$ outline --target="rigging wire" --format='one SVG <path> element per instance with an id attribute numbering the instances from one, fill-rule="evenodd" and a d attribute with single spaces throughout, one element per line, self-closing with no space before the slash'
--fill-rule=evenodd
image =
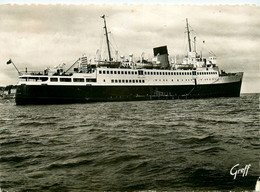
<path id="1" fill-rule="evenodd" d="M 209 48 L 205 42 L 205 40 L 203 40 L 203 44 L 207 50 L 209 54 L 215 56 L 216 58 L 216 54 Z M 195 35 L 197 37 L 200 39 L 203 39 L 201 38 L 200 37 L 196 31 L 189 25 L 189 27 L 193 30 L 191 30 Z M 202 47 L 203 49 L 203 46 Z"/>

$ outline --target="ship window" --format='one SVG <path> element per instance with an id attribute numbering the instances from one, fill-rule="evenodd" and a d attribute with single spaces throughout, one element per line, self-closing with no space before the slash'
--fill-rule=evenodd
<path id="1" fill-rule="evenodd" d="M 114 74 L 117 74 L 117 71 L 114 71 Z"/>
<path id="2" fill-rule="evenodd" d="M 126 82 L 124 81 L 126 80 L 122 80 L 122 83 Z"/>
<path id="3" fill-rule="evenodd" d="M 132 76 L 134 74 L 133 70 L 132 72 Z"/>
<path id="4" fill-rule="evenodd" d="M 63 82 L 71 82 L 71 78 L 60 78 L 60 81 Z"/>
<path id="5" fill-rule="evenodd" d="M 143 81 L 139 80 L 139 84 L 140 83 Z"/>
<path id="6" fill-rule="evenodd" d="M 119 80 L 119 83 L 121 83 L 121 80 Z"/>
<path id="7" fill-rule="evenodd" d="M 135 75 L 137 75 L 137 71 L 135 71 Z"/>
<path id="8" fill-rule="evenodd" d="M 173 72 L 171 72 L 171 75 L 173 75 Z"/>
<path id="9" fill-rule="evenodd" d="M 174 75 L 176 75 L 176 72 L 174 72 Z"/>
<path id="10" fill-rule="evenodd" d="M 103 82 L 105 82 L 105 79 L 103 79 Z"/>
<path id="11" fill-rule="evenodd" d="M 134 80 L 131 82 L 135 83 L 135 80 Z"/>
<path id="12" fill-rule="evenodd" d="M 143 83 L 146 81 L 142 80 L 142 84 Z"/>
<path id="13" fill-rule="evenodd" d="M 121 74 L 124 74 L 124 71 L 121 71 Z"/>
<path id="14" fill-rule="evenodd" d="M 29 76 L 28 81 L 37 81 L 38 79 L 38 77 L 30 77 Z"/>
<path id="15" fill-rule="evenodd" d="M 115 83 L 117 83 L 117 80 L 115 80 Z"/>
<path id="16" fill-rule="evenodd" d="M 125 74 L 127 74 L 127 71 L 125 71 Z"/>
<path id="17" fill-rule="evenodd" d="M 130 70 L 129 72 L 128 70 L 128 74 L 131 74 Z"/>
<path id="18" fill-rule="evenodd" d="M 105 74 L 105 71 L 103 71 L 103 74 Z"/>
<path id="19" fill-rule="evenodd" d="M 102 71 L 99 71 L 99 74 L 102 74 Z"/>
<path id="20" fill-rule="evenodd" d="M 144 72 L 145 75 L 148 73 Z"/>
<path id="21" fill-rule="evenodd" d="M 120 71 L 118 71 L 118 74 L 120 74 Z"/>
<path id="22" fill-rule="evenodd" d="M 110 74 L 113 74 L 113 71 L 110 71 Z"/>
<path id="23" fill-rule="evenodd" d="M 160 75 L 162 75 L 162 72 L 160 72 Z"/>
<path id="24" fill-rule="evenodd" d="M 179 79 L 176 80 L 179 81 Z"/>
<path id="25" fill-rule="evenodd" d="M 129 80 L 129 83 L 131 83 L 131 80 Z"/>
<path id="26" fill-rule="evenodd" d="M 53 82 L 58 82 L 58 78 L 50 78 L 50 81 Z"/>
<path id="27" fill-rule="evenodd" d="M 86 82 L 96 82 L 96 79 L 86 79 Z"/>
<path id="28" fill-rule="evenodd" d="M 43 82 L 48 80 L 48 77 L 40 77 L 40 80 Z"/>
<path id="29" fill-rule="evenodd" d="M 114 79 L 112 79 L 111 82 L 114 83 Z"/>
<path id="30" fill-rule="evenodd" d="M 109 71 L 107 71 L 107 74 L 109 74 Z"/>
<path id="31" fill-rule="evenodd" d="M 128 80 L 126 80 L 126 83 L 128 83 Z"/>
<path id="32" fill-rule="evenodd" d="M 138 70 L 138 75 L 143 75 L 143 71 L 142 70 Z"/>
<path id="33" fill-rule="evenodd" d="M 73 82 L 84 82 L 84 79 L 82 78 L 73 78 Z"/>

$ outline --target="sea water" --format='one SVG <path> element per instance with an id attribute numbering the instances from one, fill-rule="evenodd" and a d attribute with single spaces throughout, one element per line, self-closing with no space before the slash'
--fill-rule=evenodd
<path id="1" fill-rule="evenodd" d="M 0 188 L 9 191 L 99 191 L 178 191 L 244 190 L 253 191 L 259 175 L 260 165 L 259 94 L 243 94 L 238 98 L 226 98 L 175 100 L 128 102 L 108 102 L 60 105 L 40 105 L 16 106 L 13 100 L 0 100 Z M 241 173 L 246 167 L 249 166 L 246 174 Z"/>

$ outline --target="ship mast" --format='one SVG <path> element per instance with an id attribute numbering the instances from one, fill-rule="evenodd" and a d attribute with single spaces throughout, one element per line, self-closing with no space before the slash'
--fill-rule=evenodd
<path id="1" fill-rule="evenodd" d="M 188 19 L 186 18 L 187 31 L 188 39 L 189 48 L 189 52 L 191 52 L 191 43 L 190 40 L 191 42 L 190 37 L 190 33 L 188 23 Z"/>
<path id="2" fill-rule="evenodd" d="M 194 38 L 194 51 L 196 54 L 196 35 Z"/>
<path id="3" fill-rule="evenodd" d="M 111 56 L 110 49 L 108 36 L 106 24 L 105 15 L 103 15 L 100 17 L 104 19 L 104 26 L 106 38 L 107 45 L 108 51 L 109 61 L 113 60 L 111 58 Z"/>

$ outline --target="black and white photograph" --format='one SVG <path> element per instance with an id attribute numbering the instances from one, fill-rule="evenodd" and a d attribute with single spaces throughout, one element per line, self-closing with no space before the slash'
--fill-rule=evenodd
<path id="1" fill-rule="evenodd" d="M 241 191 L 260 192 L 260 89 L 260 3 L 252 0 L 238 3 L 213 3 L 207 0 L 192 4 L 179 1 L 144 1 L 131 3 L 125 0 L 108 2 L 102 1 L 59 1 L 47 2 L 23 0 L 12 3 L 3 1 L 0 5 L 0 156 L 0 192 L 8 192 L 59 191 L 63 192 L 102 191 L 106 192 L 209 191 Z"/>

